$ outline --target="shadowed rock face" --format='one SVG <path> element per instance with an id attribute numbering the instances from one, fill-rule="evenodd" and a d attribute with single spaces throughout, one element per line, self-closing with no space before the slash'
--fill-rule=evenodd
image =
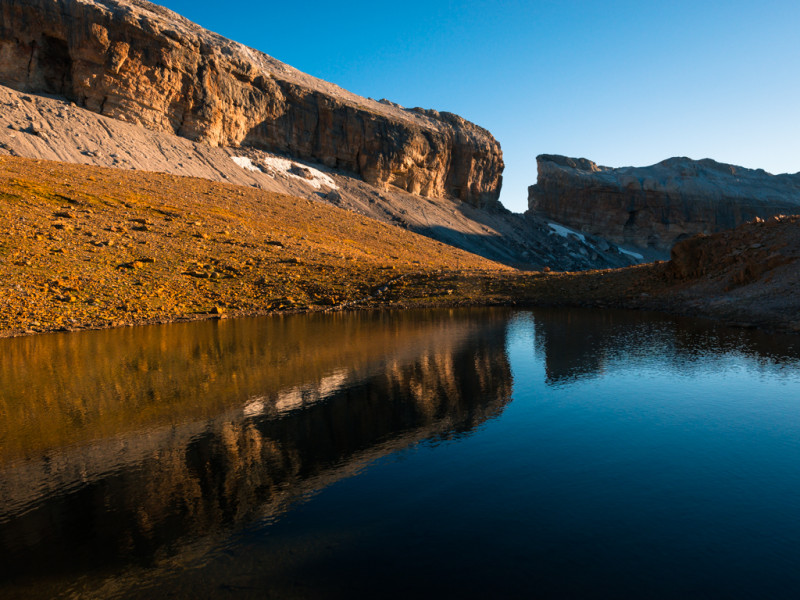
<path id="1" fill-rule="evenodd" d="M 140 0 L 7 0 L 0 7 L 0 82 L 21 91 L 62 95 L 91 110 L 107 116 L 213 145 L 228 146 L 248 145 L 316 161 L 361 175 L 370 185 L 392 185 L 412 193 L 432 197 L 453 196 L 476 207 L 496 206 L 503 167 L 501 147 L 489 132 L 453 114 L 421 109 L 405 109 L 389 102 L 366 99 L 302 73 L 266 55 L 212 33 L 166 9 Z"/>
<path id="2" fill-rule="evenodd" d="M 675 242 L 699 233 L 711 233 L 732 228 L 755 218 L 800 211 L 800 174 L 771 175 L 762 170 L 751 170 L 706 159 L 697 161 L 686 158 L 671 158 L 651 166 L 614 168 L 599 166 L 589 160 L 550 155 L 537 156 L 538 182 L 529 188 L 529 210 L 533 213 L 608 239 L 613 242 L 660 250 L 669 250 Z"/>

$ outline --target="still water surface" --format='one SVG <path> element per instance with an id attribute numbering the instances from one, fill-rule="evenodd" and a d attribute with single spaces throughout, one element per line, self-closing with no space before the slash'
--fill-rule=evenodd
<path id="1" fill-rule="evenodd" d="M 298 316 L 209 322 L 0 340 L 0 598 L 24 598 L 798 598 L 800 588 L 800 339 L 725 328 L 704 322 L 635 313 L 580 310 L 483 310 Z"/>

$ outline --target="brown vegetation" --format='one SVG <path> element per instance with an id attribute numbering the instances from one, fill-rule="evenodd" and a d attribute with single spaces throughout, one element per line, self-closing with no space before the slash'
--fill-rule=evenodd
<path id="1" fill-rule="evenodd" d="M 351 305 L 391 290 L 412 274 L 429 276 L 450 271 L 505 272 L 508 268 L 441 243 L 323 203 L 194 178 L 82 166 L 2 156 L 0 168 L 0 333 L 7 335 L 51 330 L 122 325 L 218 315 L 237 315 L 290 310 L 320 310 Z"/>

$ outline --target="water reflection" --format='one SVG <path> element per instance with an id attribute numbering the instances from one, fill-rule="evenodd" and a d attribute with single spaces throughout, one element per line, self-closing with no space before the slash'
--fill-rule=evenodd
<path id="1" fill-rule="evenodd" d="M 575 598 L 603 595 L 624 598 L 713 596 L 796 597 L 798 550 L 799 375 L 797 340 L 694 321 L 634 313 L 576 310 L 474 310 L 311 316 L 215 322 L 0 340 L 0 597 L 161 597 L 318 598 L 451 596 Z"/>
<path id="2" fill-rule="evenodd" d="M 0 581 L 51 580 L 56 588 L 62 578 L 109 571 L 131 562 L 145 565 L 177 553 L 184 542 L 222 535 L 237 523 L 275 517 L 298 498 L 349 475 L 376 458 L 426 438 L 459 436 L 500 413 L 512 395 L 510 368 L 504 351 L 506 316 L 497 311 L 390 313 L 222 321 L 3 341 L 0 377 L 2 421 L 0 434 L 0 547 L 4 550 Z"/>
<path id="3" fill-rule="evenodd" d="M 762 331 L 730 328 L 711 321 L 703 321 L 651 313 L 614 310 L 566 309 L 537 309 L 530 314 L 535 332 L 535 352 L 544 362 L 547 383 L 553 386 L 603 376 L 614 365 L 624 364 L 628 368 L 655 360 L 675 367 L 677 372 L 689 372 L 696 365 L 702 369 L 707 369 L 709 360 L 715 357 L 739 354 L 748 357 L 750 364 L 768 366 L 772 375 L 780 364 L 794 364 L 800 356 L 800 347 L 796 336 L 771 334 Z"/>

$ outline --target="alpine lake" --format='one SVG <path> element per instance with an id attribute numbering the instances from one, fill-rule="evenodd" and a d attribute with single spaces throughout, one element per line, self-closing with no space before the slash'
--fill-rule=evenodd
<path id="1" fill-rule="evenodd" d="M 0 340 L 0 598 L 796 598 L 800 597 L 800 337 L 729 328 L 712 322 L 623 311 L 562 309 L 469 309 L 293 315 L 54 334 Z"/>

